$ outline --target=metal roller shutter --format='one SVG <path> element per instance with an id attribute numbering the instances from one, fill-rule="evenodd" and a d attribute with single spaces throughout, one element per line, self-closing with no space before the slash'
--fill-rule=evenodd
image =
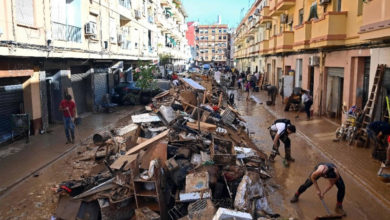
<path id="1" fill-rule="evenodd" d="M 107 73 L 98 73 L 94 75 L 94 95 L 95 105 L 98 106 L 102 104 L 103 97 L 106 93 L 107 95 L 108 90 Z"/>
<path id="2" fill-rule="evenodd" d="M 81 74 L 72 74 L 71 77 L 72 86 L 73 92 L 75 97 L 74 98 L 75 101 L 77 106 L 77 111 L 79 115 L 88 111 L 87 100 L 88 84 L 87 86 L 86 78 L 90 74 L 86 74 L 85 73 Z"/>
<path id="3" fill-rule="evenodd" d="M 0 109 L 0 143 L 5 141 L 11 138 L 11 124 L 10 115 L 12 114 L 16 114 L 20 113 L 21 104 L 23 103 L 23 89 L 21 84 L 17 85 L 5 86 L 0 86 L 0 102 L 1 100 Z"/>

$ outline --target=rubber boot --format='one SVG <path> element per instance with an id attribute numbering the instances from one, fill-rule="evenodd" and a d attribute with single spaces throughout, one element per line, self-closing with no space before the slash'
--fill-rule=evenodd
<path id="1" fill-rule="evenodd" d="M 285 159 L 289 162 L 295 162 L 295 159 L 291 157 L 291 148 L 285 148 L 286 154 L 285 155 Z"/>
<path id="2" fill-rule="evenodd" d="M 274 162 L 275 162 L 276 153 L 275 155 L 272 151 L 269 157 L 269 161 L 273 163 Z"/>
<path id="3" fill-rule="evenodd" d="M 335 212 L 340 215 L 345 216 L 346 216 L 346 212 L 344 211 L 343 206 L 338 204 L 337 206 L 336 204 Z"/>
<path id="4" fill-rule="evenodd" d="M 297 193 L 295 194 L 294 195 L 290 201 L 290 203 L 294 203 L 298 202 L 299 198 L 298 194 Z"/>

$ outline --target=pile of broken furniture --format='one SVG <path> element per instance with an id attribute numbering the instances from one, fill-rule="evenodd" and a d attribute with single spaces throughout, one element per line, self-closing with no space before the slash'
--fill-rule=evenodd
<path id="1" fill-rule="evenodd" d="M 60 196 L 59 202 L 55 215 L 58 219 L 200 219 L 252 219 L 277 217 L 271 210 L 267 201 L 266 181 L 269 177 L 266 155 L 259 150 L 249 137 L 245 122 L 236 109 L 226 104 L 227 95 L 216 82 L 207 77 L 193 74 L 193 78 L 180 78 L 181 85 L 157 95 L 151 104 L 145 107 L 145 113 L 131 116 L 133 124 L 111 131 L 105 131 L 94 136 L 93 140 L 96 147 L 84 154 L 80 160 L 95 160 L 95 165 L 89 175 L 84 176 L 79 179 L 62 182 L 57 189 Z"/>

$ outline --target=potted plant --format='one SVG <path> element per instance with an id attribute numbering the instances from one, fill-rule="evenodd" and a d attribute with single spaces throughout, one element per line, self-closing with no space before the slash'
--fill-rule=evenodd
<path id="1" fill-rule="evenodd" d="M 147 104 L 150 102 L 153 95 L 158 92 L 157 82 L 156 81 L 153 73 L 156 71 L 156 67 L 154 65 L 150 65 L 146 63 L 139 63 L 138 67 L 135 69 L 134 78 L 137 87 L 140 88 L 139 97 L 140 102 L 143 104 Z"/>

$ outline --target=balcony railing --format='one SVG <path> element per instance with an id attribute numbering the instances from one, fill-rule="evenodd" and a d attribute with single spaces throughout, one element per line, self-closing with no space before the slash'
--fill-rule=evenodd
<path id="1" fill-rule="evenodd" d="M 360 39 L 365 40 L 381 40 L 390 38 L 390 5 L 388 0 L 378 0 L 374 1 L 368 1 L 363 5 L 362 20 L 362 25 L 360 28 Z"/>
<path id="2" fill-rule="evenodd" d="M 327 12 L 323 17 L 319 19 L 312 22 L 312 27 L 310 45 L 312 47 L 319 47 L 330 46 L 343 45 L 346 37 L 346 28 L 347 12 Z"/>
<path id="3" fill-rule="evenodd" d="M 80 27 L 73 26 L 60 23 L 56 22 L 52 22 L 52 36 L 53 40 L 69 41 L 76 42 L 81 42 L 82 30 L 82 28 Z"/>
<path id="4" fill-rule="evenodd" d="M 294 32 L 290 31 L 286 31 L 277 36 L 276 43 L 276 52 L 287 52 L 292 50 L 294 41 Z"/>
<path id="5" fill-rule="evenodd" d="M 296 0 L 277 0 L 276 6 L 276 10 L 283 12 L 284 10 L 288 10 L 289 9 L 295 5 Z"/>
<path id="6" fill-rule="evenodd" d="M 294 46 L 293 44 L 294 49 L 305 49 L 310 47 L 311 30 L 312 25 L 311 22 L 306 22 L 302 24 L 294 27 Z"/>
<path id="7" fill-rule="evenodd" d="M 260 42 L 259 51 L 260 54 L 267 54 L 269 50 L 269 40 L 264 40 Z"/>

